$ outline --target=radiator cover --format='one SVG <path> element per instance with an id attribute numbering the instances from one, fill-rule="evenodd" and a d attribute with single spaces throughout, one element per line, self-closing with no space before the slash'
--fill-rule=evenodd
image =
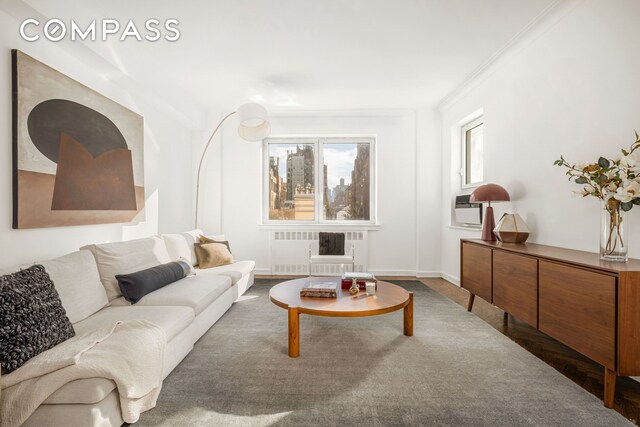
<path id="1" fill-rule="evenodd" d="M 318 241 L 318 231 L 302 230 L 292 231 L 270 231 L 270 267 L 272 275 L 308 275 L 308 267 L 309 249 L 311 242 Z M 368 263 L 368 234 L 366 230 L 345 231 L 345 241 L 353 245 L 355 253 L 355 270 L 359 272 L 367 271 Z M 343 271 L 343 267 L 350 271 L 351 265 L 343 266 L 335 264 L 312 265 L 312 275 L 340 275 Z"/>

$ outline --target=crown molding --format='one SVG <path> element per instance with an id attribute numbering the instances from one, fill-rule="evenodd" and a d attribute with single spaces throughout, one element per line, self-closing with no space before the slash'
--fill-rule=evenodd
<path id="1" fill-rule="evenodd" d="M 446 96 L 437 104 L 436 109 L 441 112 L 449 108 L 478 86 L 498 69 L 519 53 L 531 43 L 546 33 L 585 0 L 557 0 L 551 3 L 528 24 L 513 37 L 505 45 L 471 73 L 460 85 Z"/>

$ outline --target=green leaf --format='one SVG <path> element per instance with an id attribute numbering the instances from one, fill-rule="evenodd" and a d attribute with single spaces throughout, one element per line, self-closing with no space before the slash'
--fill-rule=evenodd
<path id="1" fill-rule="evenodd" d="M 603 157 L 600 157 L 598 160 L 598 165 L 602 168 L 608 168 L 610 165 L 610 161 L 607 159 Z"/>
<path id="2" fill-rule="evenodd" d="M 631 202 L 623 202 L 622 204 L 621 202 L 621 207 L 624 212 L 630 211 L 633 207 L 633 203 Z"/>
<path id="3" fill-rule="evenodd" d="M 603 174 L 602 173 L 599 177 L 600 182 L 604 182 L 608 179 L 607 175 Z"/>
<path id="4" fill-rule="evenodd" d="M 581 176 L 577 178 L 576 177 L 575 182 L 577 184 L 587 184 L 588 182 L 587 178 Z"/>
<path id="5" fill-rule="evenodd" d="M 636 198 L 632 200 L 632 203 L 636 205 L 640 205 L 640 198 Z"/>
<path id="6" fill-rule="evenodd" d="M 627 151 L 623 149 L 621 150 L 624 156 L 628 156 L 629 155 L 628 151 Z"/>

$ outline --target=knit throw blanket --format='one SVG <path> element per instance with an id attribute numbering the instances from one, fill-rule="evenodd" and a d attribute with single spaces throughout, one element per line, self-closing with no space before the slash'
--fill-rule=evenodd
<path id="1" fill-rule="evenodd" d="M 117 323 L 89 333 L 74 337 L 38 355 L 13 372 L 1 378 L 1 396 L 0 424 L 4 427 L 18 426 L 25 422 L 49 396 L 66 384 L 74 380 L 90 378 L 105 378 L 113 380 L 117 384 L 123 421 L 133 423 L 137 421 L 141 413 L 154 407 L 161 388 L 166 338 L 164 331 L 154 324 L 145 320 L 131 320 Z"/>

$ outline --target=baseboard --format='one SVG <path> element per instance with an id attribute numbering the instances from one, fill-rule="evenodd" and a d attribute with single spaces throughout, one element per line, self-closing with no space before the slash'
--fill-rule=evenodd
<path id="1" fill-rule="evenodd" d="M 458 286 L 460 286 L 460 284 L 459 277 L 456 277 L 443 272 L 442 271 L 441 276 L 442 278 Z"/>
<path id="2" fill-rule="evenodd" d="M 374 270 L 367 270 L 377 276 L 392 276 L 405 277 L 428 278 L 441 278 L 450 282 L 460 287 L 459 277 L 454 276 L 438 271 L 426 271 L 404 270 Z M 270 268 L 254 268 L 254 275 L 259 276 L 292 276 L 292 273 L 273 273 Z"/>
<path id="3" fill-rule="evenodd" d="M 381 270 L 369 269 L 367 272 L 372 273 L 376 276 L 393 276 L 412 277 L 416 277 L 416 271 L 414 270 Z"/>
<path id="4" fill-rule="evenodd" d="M 416 271 L 416 277 L 419 278 L 441 278 L 442 276 L 441 272 L 439 271 Z"/>
<path id="5" fill-rule="evenodd" d="M 414 277 L 440 277 L 440 272 L 429 272 L 431 271 L 421 272 L 425 275 L 417 276 L 416 270 L 366 270 L 371 273 L 377 276 L 391 276 Z M 259 276 L 288 276 L 297 275 L 294 273 L 274 273 L 271 269 L 267 268 L 254 268 L 254 275 Z M 308 274 L 306 272 L 302 275 L 306 276 Z"/>

